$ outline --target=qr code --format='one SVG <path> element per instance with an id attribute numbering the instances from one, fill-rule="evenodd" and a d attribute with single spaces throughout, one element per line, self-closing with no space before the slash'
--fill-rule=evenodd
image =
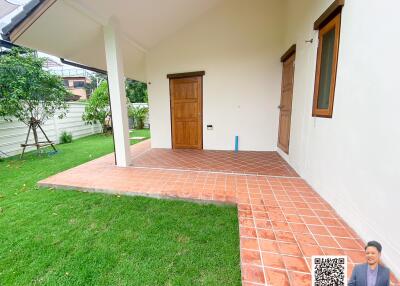
<path id="1" fill-rule="evenodd" d="M 312 256 L 312 286 L 343 286 L 347 285 L 347 256 Z"/>

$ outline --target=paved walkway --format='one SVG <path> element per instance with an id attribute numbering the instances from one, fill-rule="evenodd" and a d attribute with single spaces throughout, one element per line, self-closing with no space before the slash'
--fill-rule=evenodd
<path id="1" fill-rule="evenodd" d="M 270 152 L 249 152 L 247 157 L 239 153 L 242 168 L 237 166 L 229 170 L 229 158 L 234 159 L 231 152 L 216 152 L 216 156 L 225 160 L 214 173 L 212 168 L 207 166 L 205 158 L 209 156 L 210 152 L 176 152 L 169 150 L 151 150 L 149 140 L 130 147 L 135 165 L 127 168 L 120 168 L 113 165 L 114 155 L 108 155 L 58 174 L 38 183 L 42 186 L 76 189 L 86 191 L 103 192 L 128 195 L 139 195 L 155 197 L 238 204 L 242 281 L 243 285 L 282 285 L 311 286 L 311 255 L 348 255 L 348 275 L 350 275 L 354 265 L 365 261 L 363 247 L 364 243 L 359 237 L 322 198 L 277 155 Z M 272 165 L 281 167 L 268 169 L 266 163 L 262 164 L 260 169 L 251 167 L 254 174 L 243 174 L 242 170 L 251 165 L 243 162 L 250 162 L 255 157 L 253 153 L 257 153 L 261 156 L 275 158 Z M 197 158 L 194 154 L 203 158 L 189 168 L 189 163 Z M 178 157 L 178 168 L 173 168 L 174 157 Z M 276 169 L 283 174 L 292 176 L 276 176 Z M 167 161 L 162 160 L 163 153 Z"/>

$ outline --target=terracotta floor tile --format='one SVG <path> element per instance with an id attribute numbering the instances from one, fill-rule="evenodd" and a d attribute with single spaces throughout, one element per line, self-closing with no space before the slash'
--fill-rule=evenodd
<path id="1" fill-rule="evenodd" d="M 296 240 L 292 232 L 280 231 L 275 231 L 276 240 L 280 241 L 287 242 L 295 243 L 296 241 Z"/>
<path id="2" fill-rule="evenodd" d="M 240 238 L 241 248 L 253 250 L 259 250 L 258 240 L 255 238 Z"/>
<path id="3" fill-rule="evenodd" d="M 286 214 L 285 216 L 287 221 L 290 223 L 303 223 L 303 221 L 300 216 L 293 214 Z"/>
<path id="4" fill-rule="evenodd" d="M 314 239 L 312 235 L 308 234 L 296 233 L 294 233 L 294 235 L 299 244 L 308 244 L 317 245 L 317 243 L 315 239 Z"/>
<path id="5" fill-rule="evenodd" d="M 321 219 L 320 221 L 319 218 L 314 216 L 302 216 L 303 221 L 307 224 L 318 225 L 322 225 Z"/>
<path id="6" fill-rule="evenodd" d="M 319 225 L 308 225 L 308 229 L 310 230 L 312 234 L 325 235 L 330 235 L 330 234 L 328 230 L 325 226 Z"/>
<path id="7" fill-rule="evenodd" d="M 181 149 L 177 150 L 165 149 L 151 149 L 136 158 L 133 162 L 134 166 L 140 167 L 174 169 L 195 170 L 209 171 L 211 170 L 230 173 L 250 173 L 264 175 L 298 177 L 295 171 L 281 158 L 277 152 L 264 152 L 242 151 L 238 153 L 230 151 L 198 150 L 187 150 Z"/>
<path id="8" fill-rule="evenodd" d="M 279 221 L 271 221 L 272 226 L 274 230 L 287 231 L 291 231 L 291 230 L 288 223 Z"/>
<path id="9" fill-rule="evenodd" d="M 258 266 L 246 264 L 242 264 L 242 279 L 248 282 L 261 283 L 265 283 L 264 272 L 263 268 Z"/>
<path id="10" fill-rule="evenodd" d="M 310 257 L 316 255 L 324 255 L 324 254 L 323 250 L 320 247 L 316 245 L 304 244 L 300 244 L 300 249 L 301 247 L 302 252 L 306 257 Z"/>
<path id="11" fill-rule="evenodd" d="M 340 247 L 336 242 L 331 236 L 328 236 L 314 235 L 315 239 L 316 239 L 318 244 L 322 247 L 322 246 L 329 247 L 339 248 Z"/>
<path id="12" fill-rule="evenodd" d="M 257 219 L 255 219 L 255 223 L 257 228 L 259 228 L 272 229 L 272 225 L 270 221 L 263 220 Z"/>
<path id="13" fill-rule="evenodd" d="M 309 270 L 306 262 L 304 258 L 302 257 L 298 257 L 288 256 L 282 255 L 283 260 L 285 265 L 288 270 L 297 271 L 308 273 L 309 273 Z"/>
<path id="14" fill-rule="evenodd" d="M 270 219 L 272 220 L 270 221 L 276 221 L 285 222 L 286 220 L 286 219 L 282 212 L 269 212 L 268 214 Z"/>
<path id="15" fill-rule="evenodd" d="M 302 255 L 302 253 L 300 249 L 296 243 L 290 243 L 278 242 L 278 246 L 281 254 L 291 255 L 293 256 L 297 256 L 301 257 Z"/>
<path id="16" fill-rule="evenodd" d="M 266 273 L 266 277 L 268 285 L 275 286 L 289 286 L 289 280 L 287 274 L 287 272 L 282 270 L 269 268 L 264 268 Z"/>
<path id="17" fill-rule="evenodd" d="M 257 237 L 256 233 L 256 229 L 254 228 L 244 227 L 240 227 L 239 230 L 240 236 L 247 237 L 255 237 L 253 238 Z"/>
<path id="18" fill-rule="evenodd" d="M 311 274 L 307 273 L 302 273 L 290 271 L 288 271 L 290 280 L 292 285 L 301 286 L 310 286 L 311 284 Z"/>
<path id="19" fill-rule="evenodd" d="M 264 266 L 266 266 L 274 268 L 279 268 L 283 270 L 285 269 L 285 266 L 283 262 L 282 258 L 280 254 L 276 254 L 267 252 L 262 252 L 262 255 Z"/>
<path id="20" fill-rule="evenodd" d="M 348 238 L 352 237 L 348 231 L 347 232 L 346 228 L 340 227 L 329 227 L 328 225 L 328 229 L 333 236 L 342 237 L 348 237 Z"/>
<path id="21" fill-rule="evenodd" d="M 318 211 L 318 214 L 322 221 L 322 218 L 333 218 L 334 216 L 334 215 L 331 211 L 325 210 L 322 210 Z"/>
<path id="22" fill-rule="evenodd" d="M 259 219 L 261 219 L 268 220 L 269 218 L 268 214 L 264 212 L 261 212 L 253 211 L 253 214 L 254 218 Z"/>
<path id="23" fill-rule="evenodd" d="M 293 232 L 302 233 L 308 233 L 310 232 L 306 224 L 298 223 L 289 223 L 289 225 L 291 229 Z"/>
<path id="24" fill-rule="evenodd" d="M 275 235 L 273 231 L 268 229 L 257 229 L 257 237 L 261 239 L 265 239 L 274 240 L 276 239 Z"/>
<path id="25" fill-rule="evenodd" d="M 246 218 L 240 218 L 239 221 L 240 226 L 244 227 L 248 227 L 253 228 L 255 227 L 254 223 L 254 219 L 248 218 L 244 217 Z"/>
<path id="26" fill-rule="evenodd" d="M 309 209 L 299 209 L 298 207 L 297 212 L 298 214 L 304 216 L 315 216 L 315 212 L 314 214 L 313 210 Z M 304 220 L 303 217 L 302 219 Z"/>
<path id="27" fill-rule="evenodd" d="M 242 249 L 241 252 L 241 262 L 247 264 L 251 264 L 262 265 L 261 260 L 260 253 L 257 249 L 257 251 L 247 250 Z"/>
<path id="28" fill-rule="evenodd" d="M 276 241 L 274 240 L 270 240 L 260 239 L 258 240 L 260 248 L 263 251 L 271 252 L 275 253 L 279 253 L 279 249 Z"/>
<path id="29" fill-rule="evenodd" d="M 320 218 L 321 222 L 322 221 L 324 225 L 328 226 L 341 227 L 341 225 L 339 221 L 339 220 L 332 218 Z"/>
<path id="30" fill-rule="evenodd" d="M 358 244 L 356 240 L 347 238 L 343 238 L 335 237 L 336 240 L 342 248 L 349 249 L 359 250 L 360 249 L 360 245 Z"/>
<path id="31" fill-rule="evenodd" d="M 344 253 L 346 252 L 342 249 L 332 248 L 322 247 L 322 249 L 325 255 L 342 256 L 348 256 Z M 348 258 L 349 260 L 349 257 Z"/>

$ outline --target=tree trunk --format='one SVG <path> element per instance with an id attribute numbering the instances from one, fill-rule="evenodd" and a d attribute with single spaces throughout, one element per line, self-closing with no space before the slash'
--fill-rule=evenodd
<path id="1" fill-rule="evenodd" d="M 33 136 L 34 134 L 34 139 L 36 146 L 36 148 L 39 155 L 39 149 L 40 149 L 38 141 L 37 128 L 37 126 L 35 122 L 32 126 Z"/>

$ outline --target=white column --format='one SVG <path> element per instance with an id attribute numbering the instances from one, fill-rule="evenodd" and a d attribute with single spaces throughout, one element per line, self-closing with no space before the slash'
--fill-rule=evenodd
<path id="1" fill-rule="evenodd" d="M 108 75 L 108 80 L 112 112 L 113 128 L 114 133 L 115 147 L 117 166 L 124 167 L 128 166 L 131 162 L 130 153 L 129 130 L 125 87 L 124 78 L 123 61 L 119 43 L 118 26 L 115 21 L 111 20 L 107 25 L 103 27 L 106 58 Z"/>

